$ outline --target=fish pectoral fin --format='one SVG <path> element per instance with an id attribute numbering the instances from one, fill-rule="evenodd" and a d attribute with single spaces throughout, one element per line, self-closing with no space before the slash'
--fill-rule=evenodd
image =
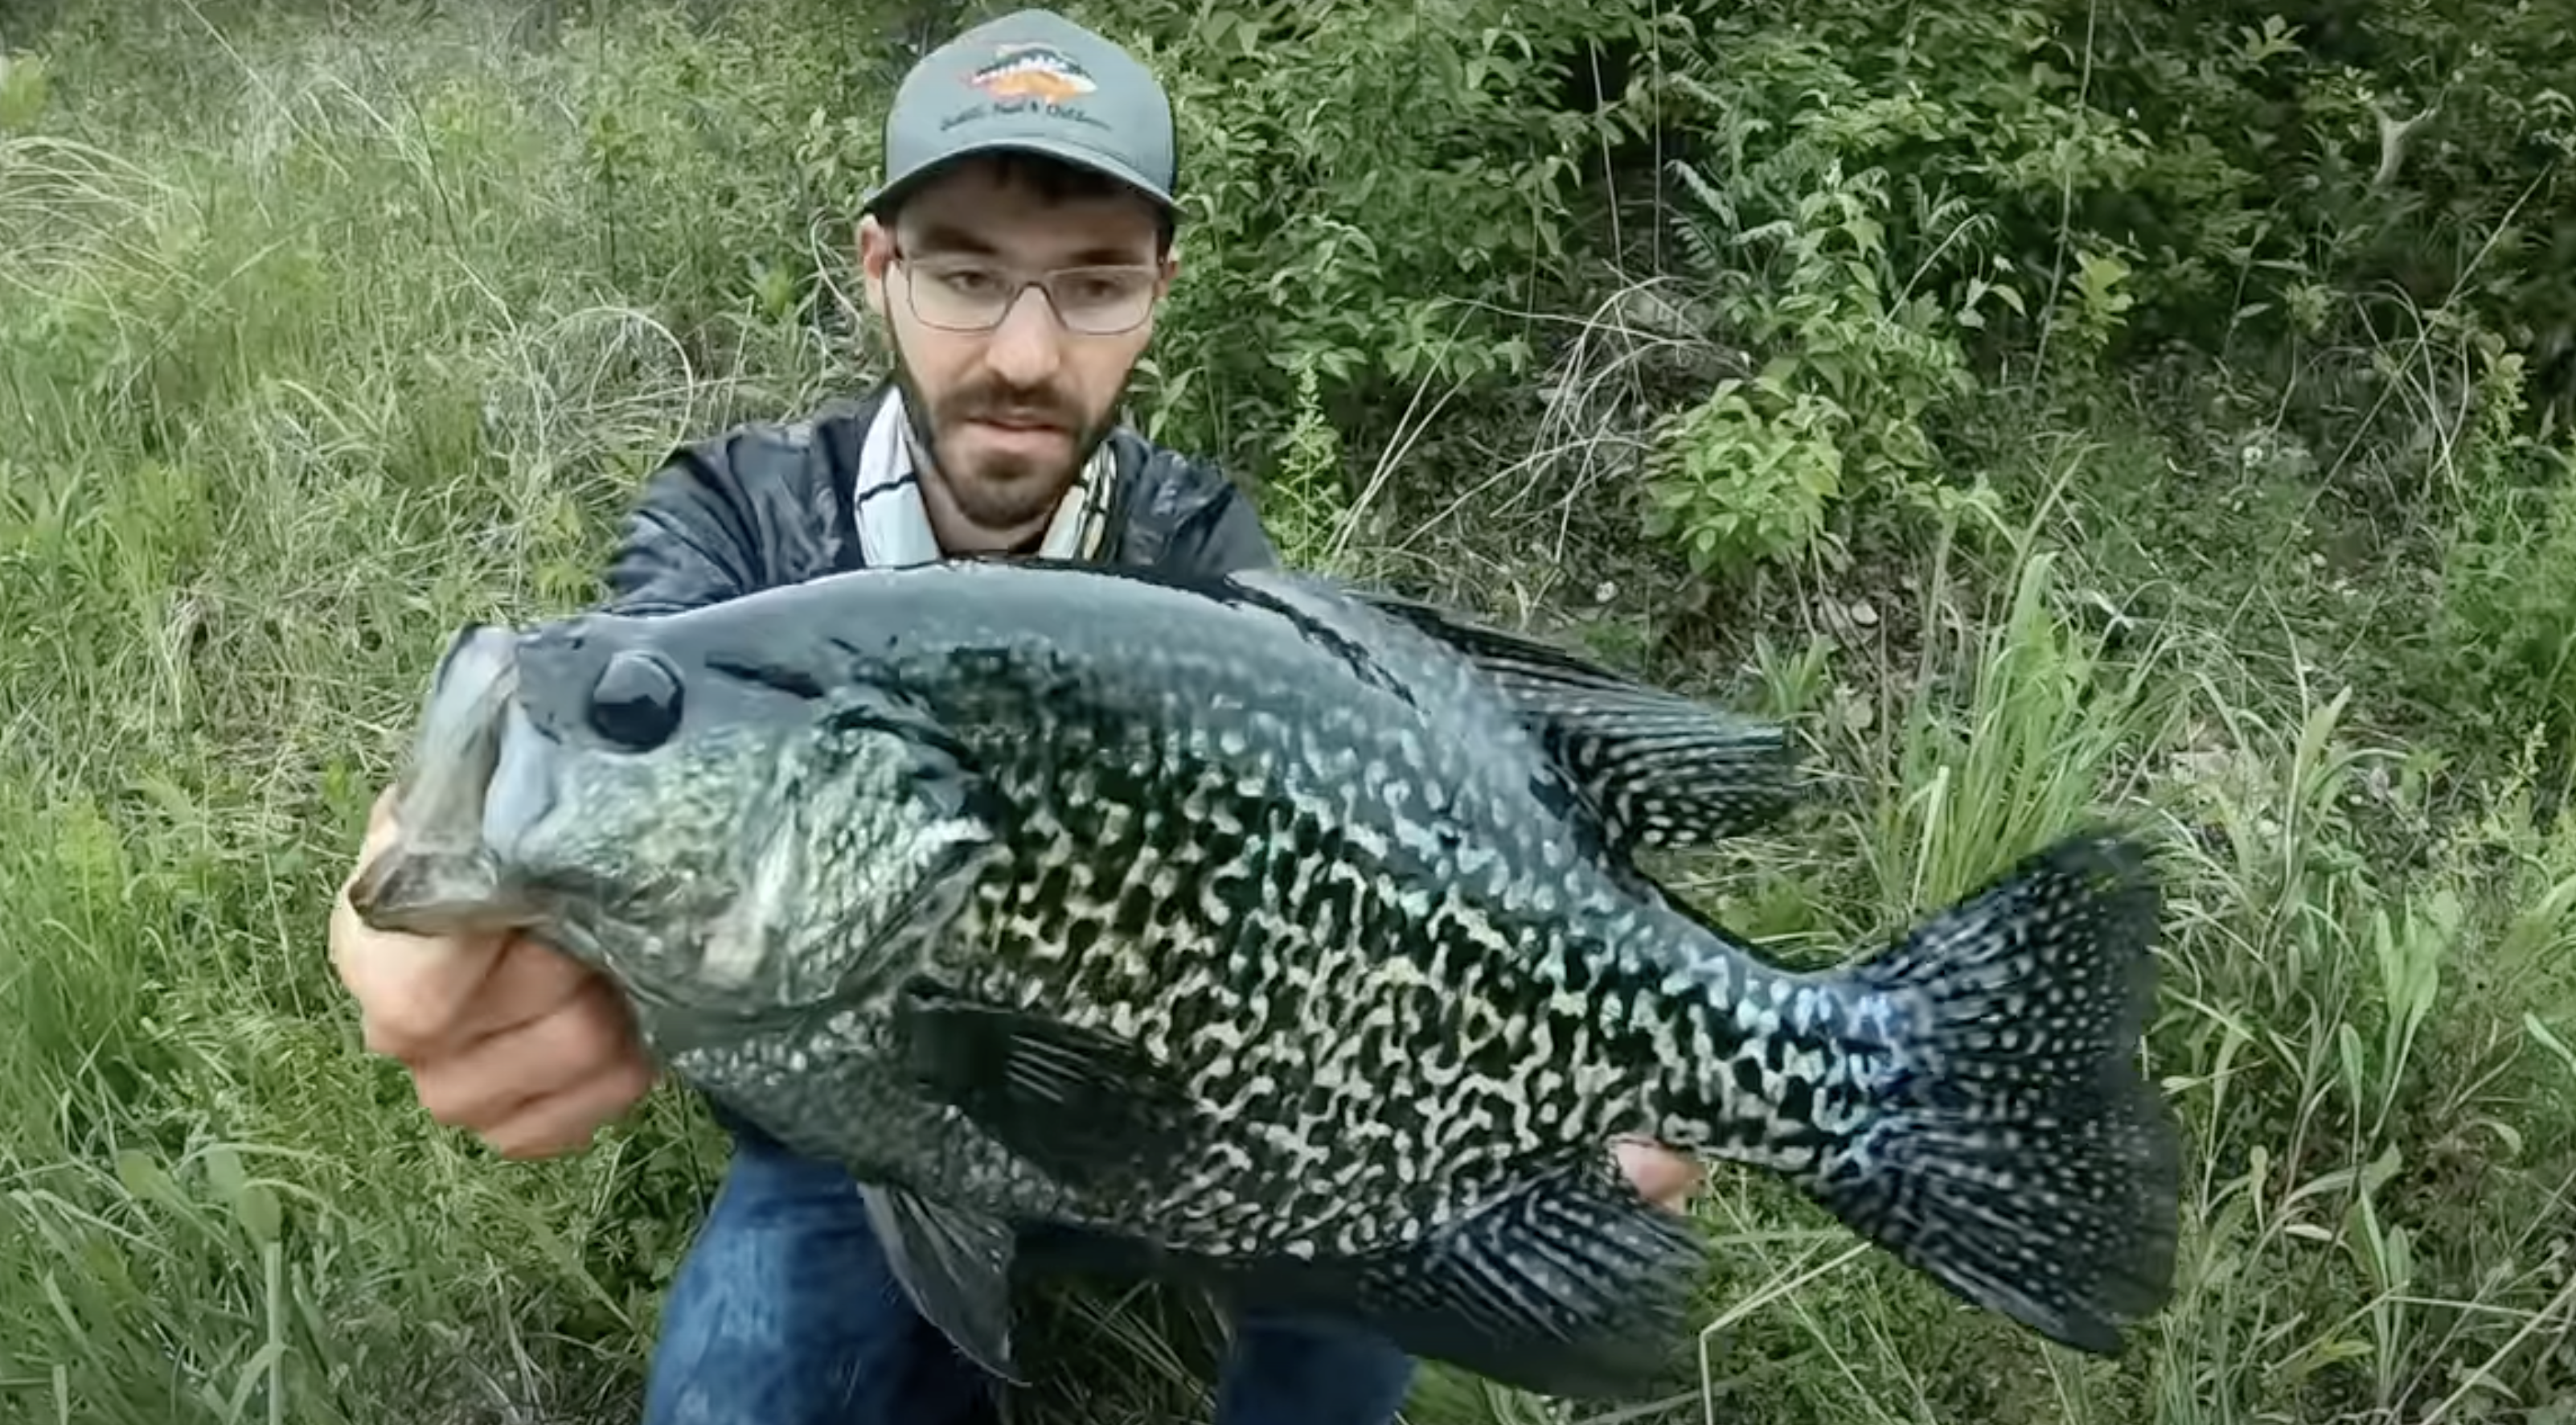
<path id="1" fill-rule="evenodd" d="M 887 1256 L 891 1270 L 918 1311 L 980 1369 L 1014 1384 L 1024 1384 L 1015 1371 L 1010 1285 L 1016 1238 L 1009 1224 L 997 1218 L 941 1206 L 909 1190 L 878 1184 L 862 1184 L 859 1191 L 870 1223 Z"/>
<path id="2" fill-rule="evenodd" d="M 897 1007 L 896 1024 L 908 1066 L 926 1092 L 962 1111 L 1013 1152 L 1069 1184 L 1096 1182 L 1105 1175 L 1155 1175 L 1193 1144 L 1200 1108 L 1181 1080 L 1135 1045 L 1080 1026 L 955 995 L 916 980 Z"/>
<path id="3" fill-rule="evenodd" d="M 1796 800 L 1794 753 L 1782 725 L 1728 713 L 1653 686 L 1533 638 L 1471 623 L 1435 607 L 1386 593 L 1354 590 L 1353 597 L 1463 656 L 1486 676 L 1601 824 L 1609 848 L 1623 856 L 1642 846 L 1702 847 L 1761 828 L 1784 814 Z"/>
<path id="4" fill-rule="evenodd" d="M 1636 1398 L 1666 1387 L 1686 1364 L 1690 1304 L 1706 1266 L 1706 1246 L 1689 1220 L 1644 1200 L 1604 1153 L 1527 1180 L 1414 1247 L 1359 1259 L 1275 1260 L 1239 1271 L 1237 1289 L 1243 1302 L 1347 1319 L 1374 1331 L 1416 1358 L 1442 1361 L 1511 1387 L 1563 1398 Z"/>

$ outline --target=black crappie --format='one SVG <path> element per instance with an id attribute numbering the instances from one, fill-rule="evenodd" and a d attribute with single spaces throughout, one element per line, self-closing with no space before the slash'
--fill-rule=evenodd
<path id="1" fill-rule="evenodd" d="M 1789 796 L 1779 737 L 1541 646 L 1415 605 L 1280 574 L 1200 584 L 1090 567 L 971 562 L 849 574 L 666 616 L 575 616 L 520 633 L 467 629 L 440 665 L 405 782 L 400 839 L 360 876 L 353 897 L 380 928 L 520 925 L 609 970 L 674 1072 L 794 1146 L 850 1165 L 913 1297 L 970 1355 L 1007 1374 L 1012 1223 L 1077 1223 L 1157 1248 L 1175 1273 L 1368 1321 L 1410 1352 L 1559 1396 L 1642 1390 L 1682 1340 L 1704 1248 L 1688 1222 L 1644 1203 L 1610 1165 L 1606 1144 L 1624 1133 L 1784 1173 L 1854 1229 L 1969 1299 L 2073 1346 L 2104 1353 L 2170 1289 L 2179 1188 L 2175 1128 L 2131 1058 L 2151 998 L 2158 895 L 2137 852 L 2108 836 L 2062 840 L 1873 957 L 1827 974 L 1783 973 L 1663 896 L 1627 860 L 1637 844 L 1702 842 L 1756 825 Z"/>

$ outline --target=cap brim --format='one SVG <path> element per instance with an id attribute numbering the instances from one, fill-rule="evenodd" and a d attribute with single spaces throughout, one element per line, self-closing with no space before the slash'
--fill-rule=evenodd
<path id="1" fill-rule="evenodd" d="M 1079 145 L 1035 137 L 1003 137 L 964 144 L 886 184 L 865 200 L 860 212 L 872 217 L 964 159 L 981 155 L 1008 152 L 1033 153 L 1057 159 L 1110 178 L 1134 190 L 1168 211 L 1178 211 L 1172 195 L 1133 169 Z"/>

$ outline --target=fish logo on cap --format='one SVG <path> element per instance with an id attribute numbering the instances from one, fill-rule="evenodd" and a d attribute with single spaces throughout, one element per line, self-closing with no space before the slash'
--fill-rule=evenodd
<path id="1" fill-rule="evenodd" d="M 997 46 L 996 58 L 968 73 L 967 82 L 1000 100 L 1034 100 L 1057 105 L 1095 91 L 1098 85 L 1082 66 L 1055 46 L 1040 43 L 1007 43 Z"/>

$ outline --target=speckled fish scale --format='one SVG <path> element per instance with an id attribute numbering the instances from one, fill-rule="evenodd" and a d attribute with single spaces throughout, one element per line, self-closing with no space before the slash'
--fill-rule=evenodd
<path id="1" fill-rule="evenodd" d="M 1585 869 L 1575 844 L 1554 822 L 1508 819 L 1468 763 L 1485 744 L 1431 741 L 1417 728 L 1334 706 L 1294 723 L 1269 709 L 1298 700 L 1245 659 L 1158 650 L 1143 657 L 1167 739 L 1116 743 L 1078 720 L 1056 721 L 986 766 L 997 792 L 1022 813 L 1005 865 L 977 899 L 978 923 L 959 932 L 979 958 L 957 970 L 964 990 L 1134 1043 L 1192 1085 L 1213 1126 L 1192 1166 L 1147 1197 L 1097 1204 L 1176 1247 L 1219 1253 L 1357 1254 L 1407 1239 L 1447 1221 L 1485 1189 L 1475 1164 L 1561 1147 L 1571 1124 L 1602 1136 L 1638 1116 L 1640 1098 L 1688 1092 L 1712 1057 L 1766 1052 L 1743 1035 L 1794 1036 L 1771 1007 L 1738 1003 L 1731 1018 L 1705 1008 L 1730 1002 L 1739 967 L 1707 961 L 1679 1000 L 1644 982 L 1627 994 L 1592 995 L 1589 966 L 1641 981 L 1651 973 L 1637 950 L 1675 932 Z M 1730 1071 L 1715 1116 L 1760 1143 L 1780 1116 L 1742 1098 L 1768 1081 Z M 1623 1030 L 1646 1037 L 1658 1076 L 1641 1082 L 1600 1052 Z M 1075 889 L 1070 866 L 1129 866 L 1127 878 Z M 1698 1116 L 1665 1115 L 1674 1142 L 1696 1143 Z M 1357 1205 L 1414 1203 L 1407 1213 L 1373 1216 Z M 1060 707 L 1108 698 L 1060 687 Z"/>

